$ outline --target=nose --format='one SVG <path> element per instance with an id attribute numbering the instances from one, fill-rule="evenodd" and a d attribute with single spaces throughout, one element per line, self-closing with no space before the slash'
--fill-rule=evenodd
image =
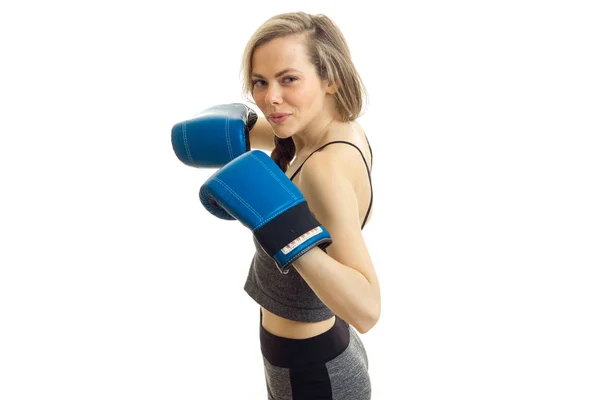
<path id="1" fill-rule="evenodd" d="M 276 84 L 272 84 L 270 85 L 269 85 L 265 94 L 265 102 L 270 105 L 275 105 L 280 104 L 282 103 L 282 99 L 281 88 Z"/>

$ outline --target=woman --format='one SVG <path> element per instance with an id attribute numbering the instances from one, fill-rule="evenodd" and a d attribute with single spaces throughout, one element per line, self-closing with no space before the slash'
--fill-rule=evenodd
<path id="1" fill-rule="evenodd" d="M 357 332 L 366 333 L 378 322 L 381 307 L 380 290 L 376 273 L 361 231 L 368 222 L 372 213 L 371 150 L 367 139 L 356 119 L 362 111 L 364 91 L 361 80 L 352 62 L 345 39 L 335 24 L 325 15 L 311 15 L 299 12 L 277 15 L 265 22 L 250 39 L 243 56 L 244 89 L 266 117 L 260 117 L 249 133 L 252 147 L 271 152 L 271 157 L 302 192 L 313 214 L 331 235 L 332 243 L 324 250 L 316 246 L 296 260 L 287 274 L 274 273 L 273 262 L 258 243 L 244 289 L 260 306 L 260 337 L 269 399 L 369 399 L 371 392 L 367 356 Z"/>

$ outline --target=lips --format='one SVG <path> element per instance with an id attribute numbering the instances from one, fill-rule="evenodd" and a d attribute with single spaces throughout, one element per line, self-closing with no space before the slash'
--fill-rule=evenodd
<path id="1" fill-rule="evenodd" d="M 278 124 L 285 122 L 285 120 L 287 120 L 291 114 L 281 113 L 274 113 L 269 115 L 269 118 L 273 123 Z"/>

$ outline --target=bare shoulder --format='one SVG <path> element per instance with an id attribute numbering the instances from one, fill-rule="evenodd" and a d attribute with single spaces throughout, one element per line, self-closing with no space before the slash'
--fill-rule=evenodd
<path id="1" fill-rule="evenodd" d="M 358 161 L 363 164 L 361 156 L 357 149 L 347 144 L 341 143 L 333 143 L 314 153 L 311 157 L 307 159 L 299 174 L 299 182 L 301 186 L 314 185 L 322 185 L 321 182 L 330 183 L 334 180 L 344 178 L 352 182 L 352 173 Z"/>
<path id="2" fill-rule="evenodd" d="M 360 228 L 358 190 L 361 173 L 365 173 L 364 162 L 360 153 L 352 146 L 341 143 L 334 143 L 315 153 L 306 161 L 298 176 L 298 186 L 306 198 L 311 209 L 323 222 L 330 220 L 338 224 L 343 220 L 352 224 L 353 228 Z"/>
<path id="3" fill-rule="evenodd" d="M 370 153 L 368 150 L 368 144 L 355 137 L 354 140 L 344 140 L 344 142 L 332 143 L 312 155 L 306 162 L 299 175 L 299 183 L 310 181 L 313 184 L 318 184 L 318 180 L 328 181 L 334 178 L 338 179 L 342 177 L 348 180 L 358 190 L 364 185 L 366 174 L 370 171 L 371 161 Z"/>

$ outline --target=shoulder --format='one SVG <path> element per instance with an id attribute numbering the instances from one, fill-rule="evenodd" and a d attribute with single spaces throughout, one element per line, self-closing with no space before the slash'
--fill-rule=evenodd
<path id="1" fill-rule="evenodd" d="M 305 186 L 307 185 L 314 186 L 312 185 L 323 186 L 323 182 L 330 183 L 340 178 L 351 180 L 353 167 L 355 166 L 357 160 L 361 157 L 357 149 L 346 143 L 332 143 L 313 154 L 308 158 L 299 174 L 299 182 Z"/>
<path id="2" fill-rule="evenodd" d="M 360 152 L 354 147 L 344 143 L 334 143 L 313 154 L 306 162 L 299 174 L 298 181 L 299 187 L 306 199 L 311 209 L 320 221 L 325 224 L 329 221 L 339 223 L 343 220 L 350 220 L 360 228 L 360 222 L 358 218 L 358 203 L 355 189 L 357 173 L 361 167 L 364 172 L 364 163 Z"/>
<path id="3" fill-rule="evenodd" d="M 361 151 L 356 144 L 352 145 L 344 142 L 336 142 L 328 145 L 315 153 L 307 160 L 299 174 L 299 182 L 303 187 L 322 186 L 326 187 L 331 184 L 340 179 L 347 180 L 354 186 L 356 186 L 358 179 L 362 178 L 365 173 L 365 160 Z"/>

